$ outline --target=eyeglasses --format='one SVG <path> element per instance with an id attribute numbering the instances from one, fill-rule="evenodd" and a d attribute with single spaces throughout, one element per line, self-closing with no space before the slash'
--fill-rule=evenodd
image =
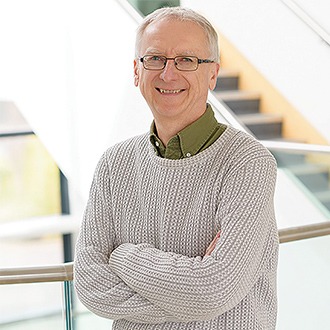
<path id="1" fill-rule="evenodd" d="M 204 59 L 200 59 L 194 56 L 177 56 L 173 58 L 168 58 L 164 56 L 154 55 L 146 55 L 138 59 L 143 63 L 144 68 L 147 70 L 163 70 L 165 67 L 168 60 L 174 60 L 174 63 L 177 69 L 181 71 L 193 71 L 197 70 L 199 64 L 206 63 L 214 63 L 214 60 Z"/>

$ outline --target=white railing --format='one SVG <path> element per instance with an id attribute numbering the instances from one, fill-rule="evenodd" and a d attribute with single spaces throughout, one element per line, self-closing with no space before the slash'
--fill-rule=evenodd
<path id="1" fill-rule="evenodd" d="M 292 0 L 281 0 L 281 2 L 287 6 L 298 18 L 302 21 L 315 33 L 329 46 L 330 46 L 330 34 L 317 22 L 302 8 L 294 1 Z"/>

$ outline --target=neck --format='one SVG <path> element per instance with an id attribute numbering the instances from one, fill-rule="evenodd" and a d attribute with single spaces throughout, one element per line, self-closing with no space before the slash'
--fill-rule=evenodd
<path id="1" fill-rule="evenodd" d="M 154 118 L 156 128 L 157 132 L 158 138 L 163 142 L 164 146 L 167 146 L 168 141 L 182 130 L 194 122 L 198 119 L 204 114 L 206 109 L 205 108 L 204 112 L 199 114 L 195 117 L 185 118 L 180 120 L 180 118 L 176 118 L 174 119 L 172 118 L 168 120 L 163 120 L 165 119 L 159 120 L 158 118 Z"/>
<path id="2" fill-rule="evenodd" d="M 187 126 L 188 125 L 178 125 L 177 121 L 173 126 L 173 124 L 161 122 L 157 122 L 155 119 L 155 124 L 157 131 L 157 135 L 162 142 L 163 142 L 164 146 L 167 146 L 168 141 L 174 136 Z"/>

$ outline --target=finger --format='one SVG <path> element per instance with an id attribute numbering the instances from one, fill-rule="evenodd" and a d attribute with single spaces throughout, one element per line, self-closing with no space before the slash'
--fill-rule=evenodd
<path id="1" fill-rule="evenodd" d="M 220 238 L 220 231 L 219 231 L 210 244 L 206 250 L 205 255 L 210 255 L 214 249 Z"/>
<path id="2" fill-rule="evenodd" d="M 205 255 L 210 255 L 213 251 L 216 245 L 217 241 L 216 240 L 212 241 L 212 242 L 207 249 Z"/>

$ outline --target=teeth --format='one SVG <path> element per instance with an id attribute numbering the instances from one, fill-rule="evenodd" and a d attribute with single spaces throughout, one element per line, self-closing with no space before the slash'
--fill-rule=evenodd
<path id="1" fill-rule="evenodd" d="M 182 90 L 181 89 L 175 90 L 169 90 L 159 89 L 161 93 L 169 94 L 173 93 L 176 94 L 174 93 L 178 93 Z"/>

